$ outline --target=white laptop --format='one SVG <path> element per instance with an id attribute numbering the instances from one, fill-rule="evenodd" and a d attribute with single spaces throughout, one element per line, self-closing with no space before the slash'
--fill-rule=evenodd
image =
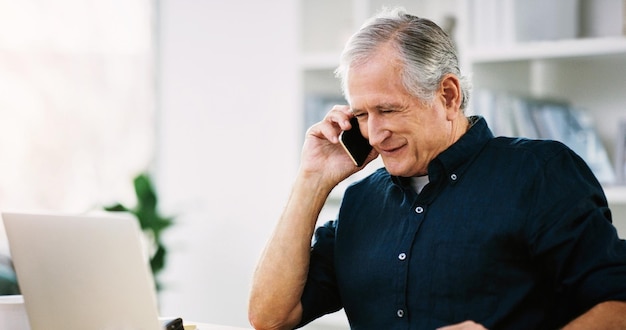
<path id="1" fill-rule="evenodd" d="M 144 252 L 140 229 L 136 220 L 130 217 L 47 215 L 40 214 L 2 213 L 10 250 L 30 324 L 32 330 L 72 330 L 76 329 L 117 330 L 155 330 L 162 329 L 158 314 L 154 280 L 151 274 L 147 257 Z"/>

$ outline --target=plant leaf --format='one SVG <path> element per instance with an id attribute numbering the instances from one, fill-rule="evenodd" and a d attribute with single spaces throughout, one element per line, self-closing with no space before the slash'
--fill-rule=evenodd
<path id="1" fill-rule="evenodd" d="M 157 200 L 156 194 L 153 188 L 150 178 L 145 174 L 139 174 L 134 180 L 134 186 L 138 201 L 137 209 L 145 209 L 156 210 Z"/>
<path id="2" fill-rule="evenodd" d="M 152 270 L 155 275 L 161 271 L 165 266 L 165 258 L 167 253 L 166 249 L 162 244 L 158 244 L 157 249 L 150 262 Z"/>
<path id="3" fill-rule="evenodd" d="M 130 210 L 121 204 L 119 203 L 117 203 L 117 204 L 109 206 L 106 206 L 105 205 L 104 210 L 112 212 L 130 212 Z"/>

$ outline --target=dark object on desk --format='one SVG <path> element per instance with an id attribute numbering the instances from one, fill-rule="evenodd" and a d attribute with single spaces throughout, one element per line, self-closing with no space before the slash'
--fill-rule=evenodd
<path id="1" fill-rule="evenodd" d="M 183 321 L 181 318 L 176 318 L 172 320 L 167 322 L 165 325 L 164 329 L 167 330 L 184 330 Z"/>

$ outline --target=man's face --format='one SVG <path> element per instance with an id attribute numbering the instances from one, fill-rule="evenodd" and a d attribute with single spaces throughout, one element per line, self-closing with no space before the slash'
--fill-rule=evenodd
<path id="1" fill-rule="evenodd" d="M 383 49 L 364 63 L 350 68 L 348 75 L 348 94 L 352 109 L 359 122 L 362 133 L 381 156 L 386 169 L 393 175 L 407 177 L 427 174 L 427 167 L 430 161 L 454 142 L 452 124 L 445 107 L 445 100 L 438 89 L 431 105 L 408 93 L 402 84 L 400 75 L 401 63 Z"/>

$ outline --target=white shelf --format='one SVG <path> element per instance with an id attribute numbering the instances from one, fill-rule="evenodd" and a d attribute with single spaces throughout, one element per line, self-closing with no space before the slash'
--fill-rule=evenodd
<path id="1" fill-rule="evenodd" d="M 554 41 L 531 42 L 492 47 L 485 47 L 468 49 L 465 54 L 468 61 L 474 64 L 549 59 L 559 59 L 583 57 L 591 57 L 611 55 L 623 55 L 626 61 L 626 37 L 608 37 L 604 38 L 575 39 Z M 302 55 L 300 65 L 303 70 L 334 70 L 339 63 L 340 52 L 322 52 Z"/>
<path id="2" fill-rule="evenodd" d="M 532 42 L 524 43 L 472 49 L 468 49 L 466 55 L 467 59 L 474 64 L 515 61 L 565 58 L 588 57 L 611 55 L 623 55 L 626 60 L 626 37 L 608 37 L 606 38 L 572 39 L 568 40 L 552 41 Z"/>
<path id="3" fill-rule="evenodd" d="M 623 185 L 619 186 L 610 186 L 604 187 L 604 191 L 606 196 L 609 203 L 614 205 L 619 204 L 626 204 L 626 185 Z"/>

